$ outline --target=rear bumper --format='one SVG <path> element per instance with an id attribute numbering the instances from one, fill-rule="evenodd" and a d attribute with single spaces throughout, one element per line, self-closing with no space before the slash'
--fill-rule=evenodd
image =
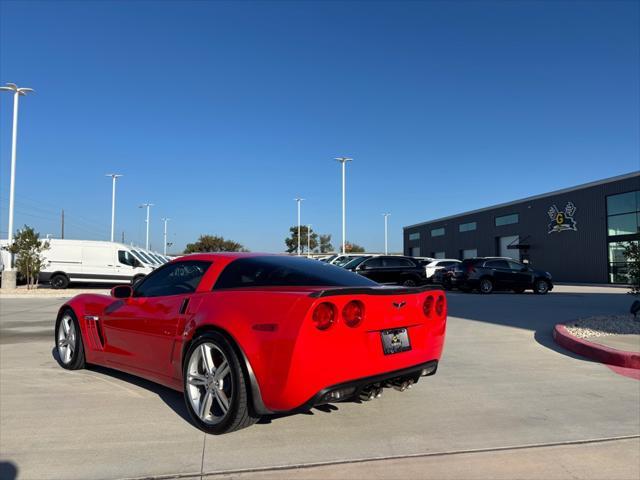
<path id="1" fill-rule="evenodd" d="M 353 380 L 330 386 L 321 390 L 301 406 L 295 409 L 295 411 L 306 411 L 317 405 L 321 405 L 334 402 L 356 398 L 360 395 L 363 390 L 375 386 L 378 388 L 391 387 L 394 381 L 401 381 L 410 379 L 413 383 L 417 383 L 421 376 L 430 376 L 436 373 L 438 364 L 438 360 L 432 360 L 424 363 L 394 371 Z M 342 398 L 338 395 L 342 392 L 345 392 Z"/>

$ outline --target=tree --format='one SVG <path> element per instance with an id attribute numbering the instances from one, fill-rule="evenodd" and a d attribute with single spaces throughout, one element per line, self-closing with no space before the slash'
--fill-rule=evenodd
<path id="1" fill-rule="evenodd" d="M 49 249 L 49 243 L 41 241 L 37 232 L 31 227 L 25 225 L 22 229 L 18 230 L 12 245 L 7 249 L 15 256 L 15 264 L 18 274 L 27 281 L 27 288 L 30 289 L 35 286 L 37 286 L 39 274 L 44 263 L 42 252 Z"/>
<path id="2" fill-rule="evenodd" d="M 333 251 L 333 246 L 331 242 L 332 236 L 331 234 L 320 234 L 319 237 L 319 247 L 320 253 L 327 253 Z"/>
<path id="3" fill-rule="evenodd" d="M 241 244 L 232 240 L 227 240 L 220 236 L 210 235 L 200 235 L 198 240 L 194 243 L 187 244 L 184 254 L 202 252 L 247 252 L 248 250 Z"/>
<path id="4" fill-rule="evenodd" d="M 360 253 L 365 252 L 365 248 L 357 244 L 348 242 L 345 242 L 345 253 Z"/>
<path id="5" fill-rule="evenodd" d="M 630 283 L 631 293 L 634 294 L 640 294 L 640 242 L 631 242 L 624 248 L 624 255 L 628 263 L 628 275 Z"/>
<path id="6" fill-rule="evenodd" d="M 284 240 L 289 254 L 297 251 L 298 239 L 298 226 L 296 225 L 289 228 L 290 236 Z M 300 243 L 301 253 L 305 252 L 307 248 L 308 227 L 305 225 L 300 225 Z M 318 234 L 311 230 L 310 245 L 311 251 L 315 250 L 318 246 Z"/>

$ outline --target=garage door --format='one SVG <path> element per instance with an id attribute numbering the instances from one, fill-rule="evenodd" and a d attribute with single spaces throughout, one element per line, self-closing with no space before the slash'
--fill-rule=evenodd
<path id="1" fill-rule="evenodd" d="M 499 237 L 499 256 L 504 257 L 509 257 L 519 261 L 520 259 L 520 251 L 517 249 L 512 249 L 506 248 L 510 245 L 515 245 L 519 244 L 519 235 L 513 236 L 507 236 Z"/>

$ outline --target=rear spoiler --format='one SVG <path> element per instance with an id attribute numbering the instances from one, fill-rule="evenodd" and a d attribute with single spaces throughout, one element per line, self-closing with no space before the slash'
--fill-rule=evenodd
<path id="1" fill-rule="evenodd" d="M 427 285 L 428 286 L 412 287 L 405 287 L 401 286 L 393 287 L 384 286 L 368 287 L 340 287 L 317 291 L 309 294 L 309 297 L 317 298 L 330 296 L 349 295 L 387 295 L 410 294 L 415 294 L 433 290 L 441 290 L 441 288 L 435 286 Z"/>

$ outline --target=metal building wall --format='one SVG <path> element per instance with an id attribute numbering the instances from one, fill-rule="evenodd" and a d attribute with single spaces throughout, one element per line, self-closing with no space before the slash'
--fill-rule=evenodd
<path id="1" fill-rule="evenodd" d="M 474 213 L 466 214 L 404 228 L 404 253 L 410 255 L 411 247 L 419 246 L 421 256 L 431 256 L 432 252 L 445 251 L 448 258 L 460 258 L 460 250 L 476 248 L 479 256 L 498 256 L 497 237 L 519 234 L 520 243 L 530 244 L 529 255 L 530 263 L 537 268 L 548 270 L 556 281 L 595 283 L 608 283 L 607 223 L 606 196 L 640 189 L 640 171 L 621 179 L 532 198 Z M 548 233 L 550 220 L 547 212 L 552 205 L 556 205 L 561 212 L 567 203 L 571 202 L 577 207 L 574 215 L 577 231 L 565 231 Z M 519 223 L 495 227 L 495 217 L 513 213 L 519 213 Z M 458 232 L 458 224 L 477 221 L 477 230 L 468 232 Z M 445 226 L 445 236 L 431 237 L 430 230 Z M 409 241 L 409 233 L 420 232 L 420 241 Z"/>

